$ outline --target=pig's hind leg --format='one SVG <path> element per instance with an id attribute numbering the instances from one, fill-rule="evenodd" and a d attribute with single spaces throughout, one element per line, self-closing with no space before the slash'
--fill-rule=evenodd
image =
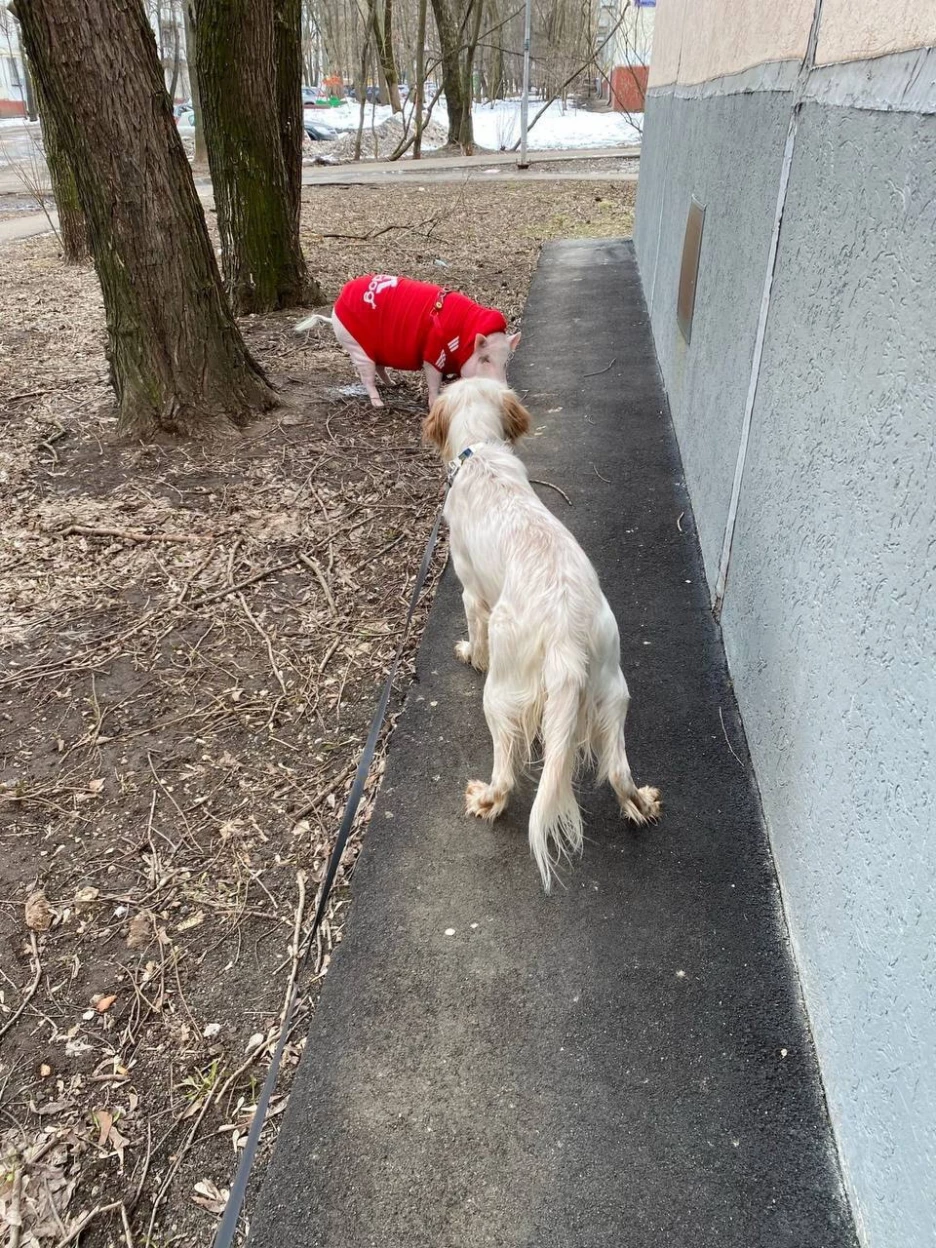
<path id="1" fill-rule="evenodd" d="M 358 342 L 333 313 L 332 318 L 336 339 L 347 352 L 374 407 L 383 407 L 384 405 L 377 389 L 376 381 L 378 373 L 378 366 L 367 354 Z"/>

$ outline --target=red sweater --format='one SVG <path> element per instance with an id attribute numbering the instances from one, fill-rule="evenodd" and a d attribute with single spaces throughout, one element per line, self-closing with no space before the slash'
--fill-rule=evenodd
<path id="1" fill-rule="evenodd" d="M 426 361 L 434 366 L 444 375 L 457 375 L 474 352 L 476 335 L 507 331 L 506 320 L 500 312 L 480 306 L 462 294 L 403 277 L 367 274 L 344 285 L 333 310 L 344 326 L 376 364 L 402 371 L 419 371 Z"/>

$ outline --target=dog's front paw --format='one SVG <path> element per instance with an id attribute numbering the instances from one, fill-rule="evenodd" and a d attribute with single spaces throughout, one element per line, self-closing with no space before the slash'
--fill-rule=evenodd
<path id="1" fill-rule="evenodd" d="M 371 403 L 372 407 L 377 408 L 383 408 L 385 405 L 382 399 L 378 397 L 371 397 Z"/>
<path id="2" fill-rule="evenodd" d="M 465 796 L 465 804 L 466 814 L 473 815 L 491 821 L 495 820 L 504 810 L 506 803 L 506 795 L 498 793 L 492 786 L 482 781 L 471 781 L 467 786 Z"/>
<path id="3" fill-rule="evenodd" d="M 455 645 L 454 651 L 457 659 L 463 663 L 470 665 L 472 662 L 472 650 L 471 643 L 466 640 L 460 640 Z"/>
<path id="4" fill-rule="evenodd" d="M 662 809 L 659 790 L 647 785 L 636 790 L 631 797 L 623 803 L 623 812 L 626 818 L 639 826 L 651 822 L 656 822 L 660 817 Z"/>

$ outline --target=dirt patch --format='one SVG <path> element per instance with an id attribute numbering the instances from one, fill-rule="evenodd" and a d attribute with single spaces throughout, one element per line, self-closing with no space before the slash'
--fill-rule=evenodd
<path id="1" fill-rule="evenodd" d="M 62 267 L 53 237 L 0 248 L 0 630 L 0 1221 L 22 1224 L 20 1247 L 56 1244 L 82 1228 L 85 1244 L 204 1245 L 214 1230 L 279 1029 L 302 935 L 440 492 L 441 466 L 418 445 L 424 398 L 417 379 L 406 378 L 383 413 L 345 393 L 355 377 L 328 334 L 295 336 L 292 315 L 246 318 L 243 332 L 284 396 L 276 414 L 223 446 L 131 447 L 115 442 L 100 297 L 92 271 Z M 404 272 L 465 290 L 518 320 L 541 241 L 556 233 L 629 233 L 634 187 L 540 185 L 318 188 L 305 197 L 305 247 L 330 298 L 348 277 L 371 270 Z M 391 719 L 325 926 L 302 981 L 304 1001 L 264 1139 L 264 1157 L 272 1145 L 318 989 L 342 932 L 352 871 L 382 770 Z M 397 714 L 432 591 L 429 587 L 393 704 Z"/>

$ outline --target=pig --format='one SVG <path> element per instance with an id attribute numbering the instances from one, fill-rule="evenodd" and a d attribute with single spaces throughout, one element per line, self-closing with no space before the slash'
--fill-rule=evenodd
<path id="1" fill-rule="evenodd" d="M 478 305 L 463 294 L 401 276 L 373 274 L 352 279 L 343 287 L 329 317 L 315 314 L 297 323 L 295 332 L 303 332 L 318 324 L 331 324 L 338 342 L 347 351 L 374 407 L 384 406 L 377 388 L 377 379 L 389 385 L 386 369 L 425 372 L 430 408 L 437 398 L 445 377 L 483 377 L 506 383 L 507 364 L 520 341 L 521 333 L 507 334 L 507 323 L 501 312 Z"/>

